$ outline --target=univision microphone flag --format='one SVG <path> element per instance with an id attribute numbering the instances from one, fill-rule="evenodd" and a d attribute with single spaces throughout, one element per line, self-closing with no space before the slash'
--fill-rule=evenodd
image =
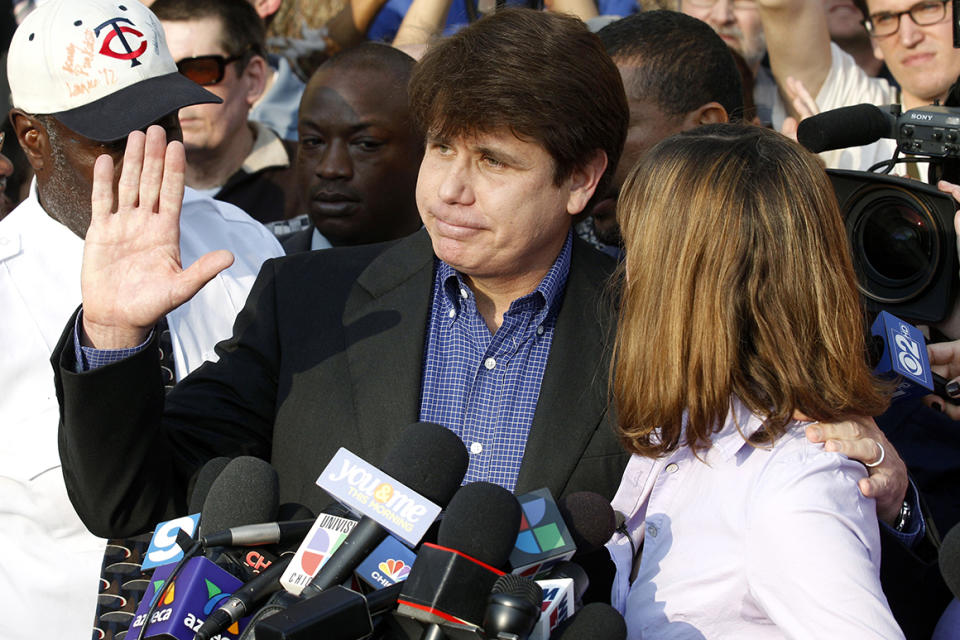
<path id="1" fill-rule="evenodd" d="M 313 578 L 336 551 L 358 522 L 354 520 L 321 513 L 305 537 L 292 560 L 279 580 L 286 590 L 294 595 L 299 595 L 304 588 Z"/>
<path id="2" fill-rule="evenodd" d="M 570 559 L 576 551 L 576 546 L 555 502 L 548 489 L 542 488 L 516 497 L 522 508 L 522 520 L 516 544 L 510 555 L 509 561 L 512 573 L 530 577 L 543 574 L 558 563 Z"/>

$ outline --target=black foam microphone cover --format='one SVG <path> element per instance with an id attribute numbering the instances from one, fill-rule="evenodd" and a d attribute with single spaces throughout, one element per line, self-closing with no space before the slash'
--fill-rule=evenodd
<path id="1" fill-rule="evenodd" d="M 896 117 L 890 113 L 872 104 L 860 104 L 826 111 L 804 119 L 800 122 L 797 132 L 797 139 L 805 148 L 815 153 L 831 150 L 866 145 L 883 138 L 896 137 L 895 127 Z"/>
<path id="2" fill-rule="evenodd" d="M 461 439 L 452 431 L 436 423 L 418 422 L 410 425 L 403 430 L 401 437 L 379 466 L 380 470 L 441 507 L 447 505 L 460 486 L 469 464 L 469 455 Z"/>
<path id="3" fill-rule="evenodd" d="M 230 461 L 230 457 L 220 456 L 207 461 L 194 476 L 191 482 L 191 486 L 188 491 L 189 499 L 188 503 L 189 507 L 187 513 L 192 514 L 198 513 L 202 511 L 206 498 L 214 482 Z"/>
<path id="4" fill-rule="evenodd" d="M 562 623 L 558 627 L 551 636 L 551 640 L 627 640 L 627 630 L 625 621 L 621 614 L 608 604 L 595 602 L 589 604 Z"/>
<path id="5" fill-rule="evenodd" d="M 589 491 L 579 491 L 567 495 L 558 500 L 558 508 L 577 548 L 576 556 L 590 553 L 602 548 L 615 532 L 617 525 L 615 513 L 610 503 L 597 493 Z"/>
<path id="6" fill-rule="evenodd" d="M 489 482 L 476 482 L 462 486 L 450 501 L 438 530 L 437 545 L 453 549 L 497 569 L 503 569 L 508 566 L 509 556 L 516 542 L 522 517 L 522 510 L 515 496 L 504 488 Z"/>
<path id="7" fill-rule="evenodd" d="M 939 553 L 939 564 L 940 570 L 945 582 L 955 598 L 960 599 L 960 525 L 955 525 L 943 538 L 941 547 Z"/>
<path id="8" fill-rule="evenodd" d="M 213 482 L 204 502 L 200 524 L 200 534 L 204 536 L 219 532 L 229 528 L 250 524 L 275 521 L 278 505 L 278 482 L 277 473 L 270 464 L 263 460 L 252 456 L 241 456 L 230 461 Z"/>

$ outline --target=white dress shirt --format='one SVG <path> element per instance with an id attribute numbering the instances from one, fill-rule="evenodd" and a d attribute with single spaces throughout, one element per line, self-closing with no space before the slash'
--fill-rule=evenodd
<path id="1" fill-rule="evenodd" d="M 0 548 L 5 552 L 0 567 L 0 639 L 17 640 L 41 636 L 87 640 L 91 637 L 105 541 L 90 534 L 77 517 L 68 498 L 60 468 L 57 439 L 59 413 L 49 358 L 68 320 L 80 302 L 79 278 L 84 241 L 47 215 L 38 202 L 35 182 L 28 198 L 0 222 L 0 431 Z M 207 359 L 214 359 L 213 344 L 231 334 L 232 324 L 265 258 L 283 255 L 276 238 L 235 206 L 205 198 L 188 188 L 181 217 L 181 258 L 185 267 L 210 250 L 227 247 L 236 255 L 234 264 L 205 286 L 192 300 L 168 316 L 178 379 Z"/>
<path id="2" fill-rule="evenodd" d="M 616 533 L 607 546 L 617 567 L 611 602 L 626 618 L 630 639 L 721 638 L 858 638 L 903 638 L 881 590 L 879 578 L 880 544 L 874 501 L 862 496 L 856 482 L 866 474 L 862 465 L 807 441 L 802 424 L 793 424 L 772 449 L 755 447 L 745 441 L 761 427 L 761 420 L 734 398 L 724 428 L 712 438 L 712 447 L 697 459 L 686 445 L 660 459 L 632 456 L 612 505 L 626 516 L 630 537 Z M 643 544 L 636 580 L 629 579 L 633 561 L 630 540 L 638 548 Z"/>

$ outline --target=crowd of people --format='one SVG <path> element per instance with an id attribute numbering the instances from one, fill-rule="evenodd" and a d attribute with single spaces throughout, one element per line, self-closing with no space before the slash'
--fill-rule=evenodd
<path id="1" fill-rule="evenodd" d="M 616 574 L 606 598 L 624 615 L 631 638 L 958 638 L 960 614 L 936 564 L 941 535 L 960 522 L 960 412 L 949 397 L 891 401 L 892 385 L 870 373 L 865 317 L 843 217 L 825 168 L 863 170 L 893 155 L 893 141 L 814 155 L 795 142 L 797 123 L 823 110 L 866 102 L 909 109 L 946 100 L 960 73 L 960 49 L 952 48 L 952 6 L 944 0 L 683 0 L 669 9 L 587 0 L 553 0 L 546 9 L 508 7 L 459 18 L 448 0 L 357 1 L 328 25 L 327 58 L 306 76 L 296 63 L 267 50 L 267 29 L 278 0 L 47 0 L 0 8 L 11 25 L 6 60 L 10 113 L 0 174 L 11 177 L 0 214 L 0 420 L 7 444 L 0 452 L 0 539 L 12 551 L 0 569 L 0 637 L 32 638 L 39 623 L 58 638 L 87 638 L 92 630 L 106 541 L 141 534 L 187 510 L 189 486 L 208 459 L 252 455 L 268 460 L 279 473 L 280 500 L 320 512 L 330 498 L 314 484 L 319 471 L 341 446 L 374 463 L 385 456 L 409 422 L 433 421 L 456 432 L 470 452 L 465 482 L 490 481 L 518 494 L 545 486 L 556 498 L 582 490 L 600 493 L 626 518 L 607 546 Z M 931 364 L 949 380 L 945 393 L 960 398 L 960 303 L 932 327 Z M 894 171 L 920 179 L 927 164 L 909 163 Z M 960 186 L 940 181 L 939 189 L 960 202 Z"/>

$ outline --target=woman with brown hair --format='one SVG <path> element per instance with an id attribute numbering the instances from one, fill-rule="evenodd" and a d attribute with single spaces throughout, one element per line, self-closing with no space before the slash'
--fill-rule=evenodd
<path id="1" fill-rule="evenodd" d="M 774 131 L 739 125 L 713 125 L 664 140 L 634 168 L 623 189 L 617 213 L 627 254 L 612 384 L 621 438 L 632 455 L 613 505 L 627 516 L 627 535 L 617 535 L 608 545 L 618 570 L 612 594 L 614 604 L 625 614 L 631 638 L 796 637 L 902 638 L 879 584 L 880 549 L 875 506 L 854 487 L 866 472 L 862 465 L 805 440 L 803 427 L 811 421 L 835 421 L 884 411 L 888 397 L 865 363 L 863 319 L 843 225 L 829 180 L 815 157 Z"/>

